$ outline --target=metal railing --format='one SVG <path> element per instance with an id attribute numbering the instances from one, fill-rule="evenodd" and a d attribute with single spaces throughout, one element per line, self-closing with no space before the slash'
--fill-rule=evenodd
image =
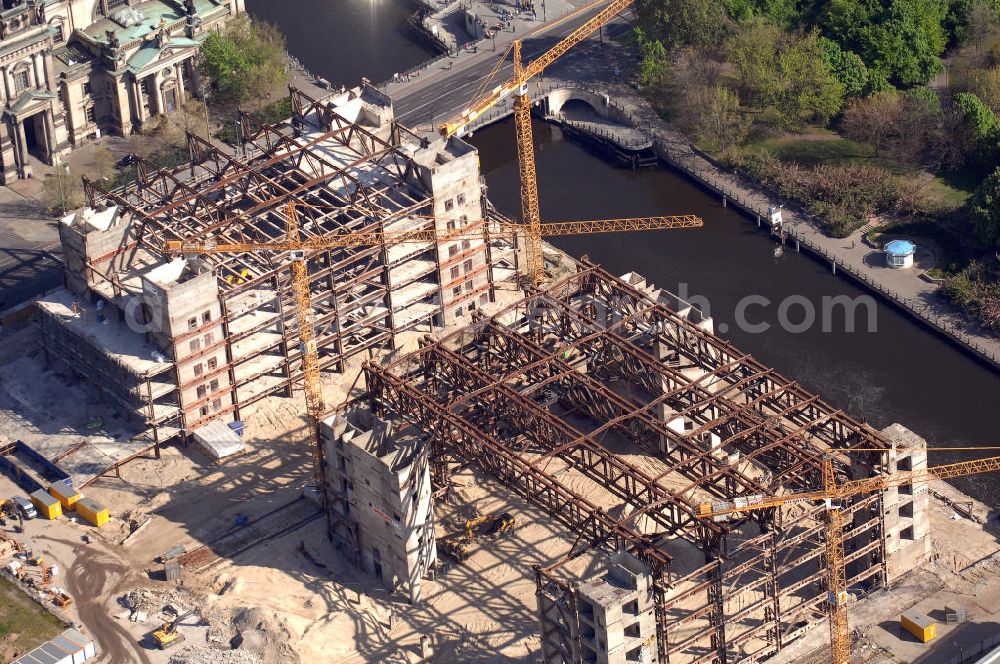
<path id="1" fill-rule="evenodd" d="M 926 324 L 949 337 L 962 346 L 995 366 L 1000 367 L 1000 354 L 984 344 L 981 336 L 969 333 L 945 315 L 938 314 L 931 305 L 916 298 L 906 296 L 888 287 L 855 265 L 844 261 L 840 257 L 811 240 L 809 236 L 799 231 L 798 226 L 809 222 L 798 221 L 785 224 L 787 239 L 794 241 L 807 248 L 811 252 L 828 260 L 835 270 L 842 271 L 905 310 Z M 719 170 L 689 148 L 686 155 L 674 154 L 665 144 L 662 148 L 663 157 L 676 168 L 735 204 L 750 216 L 765 220 L 768 215 L 766 206 L 750 200 L 746 192 L 736 188 L 729 182 L 724 182 L 711 176 Z"/>

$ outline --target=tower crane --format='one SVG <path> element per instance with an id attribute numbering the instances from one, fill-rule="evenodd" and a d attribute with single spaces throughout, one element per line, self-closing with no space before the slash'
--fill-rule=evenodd
<path id="1" fill-rule="evenodd" d="M 523 64 L 520 39 L 513 42 L 513 77 L 493 90 L 457 116 L 439 127 L 440 133 L 446 137 L 456 134 L 462 134 L 470 123 L 509 95 L 514 94 L 514 112 L 520 181 L 522 223 L 527 229 L 528 248 L 527 252 L 528 276 L 534 285 L 539 285 L 544 277 L 544 259 L 541 245 L 543 232 L 541 224 L 530 112 L 531 105 L 527 84 L 573 47 L 591 35 L 621 12 L 633 4 L 635 0 L 612 0 L 607 6 L 539 57 L 528 64 Z"/>
<path id="2" fill-rule="evenodd" d="M 942 480 L 996 471 L 1000 470 L 1000 456 L 996 456 L 906 471 L 901 471 L 838 483 L 834 474 L 833 453 L 829 452 L 822 460 L 822 488 L 779 496 L 754 495 L 735 498 L 731 500 L 702 503 L 699 507 L 700 516 L 719 521 L 735 515 L 801 502 L 824 502 L 826 514 L 825 535 L 827 570 L 828 611 L 830 628 L 832 664 L 850 664 L 851 648 L 847 596 L 843 518 L 839 501 L 859 495 L 936 479 Z M 876 448 L 860 449 L 840 450 L 836 452 L 885 452 L 889 450 Z M 994 448 L 920 448 L 926 450 L 971 450 L 1000 449 Z"/>
<path id="3" fill-rule="evenodd" d="M 443 242 L 465 239 L 483 239 L 488 242 L 491 234 L 485 221 L 481 229 L 461 228 L 443 230 L 421 229 L 390 232 L 369 232 L 337 234 L 301 239 L 295 201 L 286 205 L 286 238 L 282 240 L 240 243 L 218 243 L 214 240 L 196 241 L 164 241 L 163 248 L 165 254 L 210 254 L 272 251 L 289 252 L 291 260 L 292 286 L 295 302 L 298 333 L 302 346 L 302 368 L 309 440 L 314 463 L 314 477 L 319 488 L 324 486 L 325 478 L 320 447 L 318 426 L 326 408 L 323 397 L 308 278 L 307 252 L 324 249 L 410 242 Z M 704 221 L 695 215 L 584 221 L 556 222 L 544 225 L 545 235 L 566 235 L 690 228 L 702 227 Z M 521 229 L 521 225 L 498 222 L 499 231 L 491 236 L 512 237 Z"/>

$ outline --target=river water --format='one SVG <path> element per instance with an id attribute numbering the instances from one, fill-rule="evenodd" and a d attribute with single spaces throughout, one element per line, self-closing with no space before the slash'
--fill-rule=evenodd
<path id="1" fill-rule="evenodd" d="M 433 57 L 435 53 L 427 47 L 410 39 L 406 21 L 415 11 L 416 6 L 413 0 L 245 0 L 248 13 L 277 25 L 286 36 L 289 51 L 311 72 L 337 85 L 355 86 L 363 76 L 377 82 L 388 80 L 395 73 L 401 73 Z"/>
<path id="2" fill-rule="evenodd" d="M 926 438 L 932 447 L 1000 445 L 995 408 L 1000 404 L 1000 376 L 887 304 L 876 300 L 870 333 L 868 309 L 859 308 L 854 332 L 846 332 L 842 308 L 828 318 L 828 331 L 823 331 L 823 297 L 861 298 L 868 293 L 790 246 L 780 258 L 774 255 L 775 244 L 753 224 L 672 170 L 656 168 L 633 172 L 615 167 L 564 138 L 559 128 L 536 122 L 535 133 L 541 208 L 544 221 L 574 220 L 693 213 L 706 220 L 702 229 L 637 234 L 567 237 L 552 243 L 574 256 L 586 255 L 616 274 L 636 271 L 658 286 L 680 294 L 706 298 L 721 335 L 852 416 L 879 428 L 898 421 Z M 412 66 L 419 50 L 398 31 L 408 9 L 400 0 L 248 0 L 248 8 L 272 19 L 287 33 L 290 50 L 309 68 L 335 82 L 351 83 L 363 75 L 375 80 Z M 491 201 L 515 218 L 520 214 L 513 126 L 509 120 L 476 133 L 471 140 L 479 149 Z M 956 486 L 991 505 L 1000 506 L 996 477 L 957 479 Z M 767 299 L 745 309 L 748 323 L 769 325 L 767 332 L 750 332 L 736 324 L 737 305 L 750 295 Z M 797 325 L 809 307 L 816 313 L 817 322 L 799 333 L 783 329 L 781 319 Z M 932 463 L 941 463 L 969 456 L 932 453 Z M 359 26 L 358 18 L 384 13 L 386 19 Z M 316 30 L 321 24 L 334 32 Z"/>

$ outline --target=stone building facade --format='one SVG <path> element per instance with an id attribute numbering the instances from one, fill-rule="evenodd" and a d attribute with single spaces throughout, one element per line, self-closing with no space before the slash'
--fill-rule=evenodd
<path id="1" fill-rule="evenodd" d="M 0 125 L 0 178 L 4 182 L 34 176 L 34 163 L 52 164 L 74 147 L 105 132 L 125 136 L 137 130 L 151 117 L 175 109 L 190 96 L 202 96 L 195 63 L 202 40 L 210 31 L 243 10 L 243 0 L 3 0 L 0 15 L 0 63 L 3 116 Z"/>

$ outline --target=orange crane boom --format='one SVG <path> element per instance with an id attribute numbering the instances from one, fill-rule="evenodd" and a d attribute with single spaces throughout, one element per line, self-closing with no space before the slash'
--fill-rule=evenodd
<path id="1" fill-rule="evenodd" d="M 323 397 L 309 286 L 307 259 L 307 251 L 341 247 L 371 246 L 383 243 L 418 242 L 444 242 L 463 239 L 490 239 L 489 222 L 477 223 L 470 227 L 443 230 L 425 229 L 391 232 L 349 233 L 302 239 L 300 235 L 295 201 L 286 204 L 286 238 L 282 240 L 252 243 L 218 243 L 214 240 L 198 241 L 165 241 L 162 249 L 168 254 L 210 254 L 264 251 L 289 251 L 291 256 L 292 288 L 295 299 L 298 332 L 302 345 L 302 365 L 309 440 L 314 463 L 314 477 L 325 502 L 325 472 L 323 468 L 318 426 L 326 409 Z M 542 226 L 542 233 L 550 236 L 702 227 L 703 221 L 695 215 L 674 216 L 604 220 L 557 222 Z M 522 226 L 503 222 L 493 222 L 499 230 L 493 237 L 513 237 Z"/>
<path id="2" fill-rule="evenodd" d="M 283 240 L 240 243 L 221 243 L 213 240 L 193 241 L 168 240 L 163 243 L 164 252 L 174 254 L 182 253 L 205 254 L 234 253 L 258 251 L 304 251 L 344 247 L 372 246 L 381 244 L 437 242 L 441 243 L 466 239 L 512 238 L 524 229 L 522 225 L 502 222 L 492 222 L 498 230 L 490 231 L 485 224 L 482 228 L 478 228 L 479 222 L 468 222 L 472 228 L 460 228 L 443 230 L 427 229 L 381 232 L 364 232 L 326 235 L 322 237 L 301 239 L 289 237 Z M 695 215 L 678 215 L 604 220 L 551 222 L 540 226 L 541 235 L 548 237 L 572 235 L 676 229 L 702 228 L 704 221 Z"/>
<path id="3" fill-rule="evenodd" d="M 1000 456 L 954 463 L 908 471 L 902 471 L 838 483 L 834 474 L 832 455 L 823 459 L 823 489 L 794 493 L 783 496 L 768 496 L 758 495 L 738 497 L 732 500 L 703 503 L 699 506 L 699 515 L 722 521 L 734 514 L 779 507 L 785 504 L 808 501 L 826 501 L 826 538 L 828 609 L 830 625 L 832 664 L 850 664 L 851 651 L 843 529 L 843 519 L 840 506 L 836 501 L 858 495 L 935 479 L 947 479 L 996 471 L 1000 470 Z M 843 452 L 862 451 L 888 451 L 884 450 L 842 450 Z M 928 449 L 951 449 L 947 448 L 923 448 Z"/>
<path id="4" fill-rule="evenodd" d="M 513 42 L 513 77 L 465 110 L 458 116 L 440 126 L 440 133 L 446 137 L 464 132 L 468 124 L 509 95 L 514 94 L 514 113 L 521 193 L 522 225 L 526 228 L 527 244 L 527 276 L 534 286 L 539 286 L 545 276 L 539 201 L 531 122 L 531 103 L 528 93 L 527 83 L 577 44 L 584 40 L 634 3 L 635 0 L 612 0 L 602 10 L 547 51 L 529 64 L 523 64 L 520 39 Z"/>
<path id="5" fill-rule="evenodd" d="M 515 66 L 514 76 L 505 83 L 496 87 L 487 95 L 462 111 L 459 115 L 439 127 L 441 134 L 447 136 L 463 132 L 466 126 L 510 94 L 514 94 L 531 79 L 537 76 L 574 46 L 581 42 L 614 18 L 618 14 L 632 5 L 636 0 L 613 0 L 605 8 L 528 65 L 523 67 Z M 518 40 L 515 47 L 519 52 L 520 44 Z"/>

